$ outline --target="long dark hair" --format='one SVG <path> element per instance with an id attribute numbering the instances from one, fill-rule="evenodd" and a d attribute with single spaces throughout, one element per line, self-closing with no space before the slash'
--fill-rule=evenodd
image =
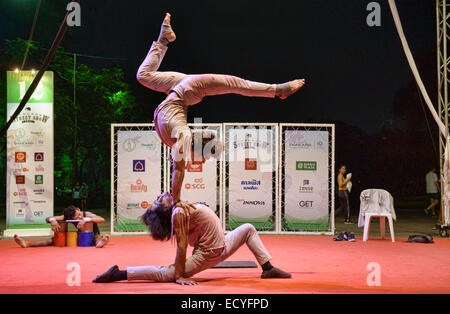
<path id="1" fill-rule="evenodd" d="M 164 211 L 164 207 L 161 203 L 153 206 L 146 211 L 140 218 L 143 223 L 148 226 L 151 233 L 153 239 L 162 241 L 170 239 L 171 235 L 171 225 L 172 209 Z"/>

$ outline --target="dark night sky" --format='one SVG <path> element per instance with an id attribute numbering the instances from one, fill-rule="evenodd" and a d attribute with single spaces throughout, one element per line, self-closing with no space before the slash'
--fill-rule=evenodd
<path id="1" fill-rule="evenodd" d="M 387 0 L 379 0 L 382 13 L 381 27 L 369 27 L 366 23 L 368 0 L 313 0 L 277 1 L 255 0 L 189 1 L 151 1 L 81 0 L 82 27 L 70 30 L 62 44 L 67 51 L 99 56 L 125 58 L 115 62 L 122 66 L 140 104 L 148 107 L 148 117 L 141 122 L 151 122 L 153 110 L 165 96 L 139 86 L 135 79 L 136 70 L 148 51 L 152 41 L 157 39 L 161 22 L 165 12 L 172 12 L 172 23 L 178 39 L 171 44 L 161 69 L 190 73 L 227 73 L 258 81 L 276 83 L 306 77 L 307 85 L 302 91 L 284 101 L 228 95 L 207 98 L 190 110 L 190 121 L 195 117 L 202 117 L 204 122 L 300 122 L 309 121 L 332 122 L 338 120 L 357 126 L 370 133 L 378 131 L 384 120 L 392 117 L 391 110 L 395 91 L 405 86 L 412 77 L 393 22 Z M 414 55 L 427 50 L 436 51 L 436 21 L 435 0 L 396 0 L 407 38 Z M 28 38 L 34 14 L 36 0 L 0 0 L 0 39 Z M 65 6 L 69 1 L 43 0 L 34 39 L 49 47 L 63 17 Z M 111 66 L 112 62 L 105 61 L 79 60 L 97 67 Z M 400 121 L 394 120 L 394 127 L 402 127 Z"/>

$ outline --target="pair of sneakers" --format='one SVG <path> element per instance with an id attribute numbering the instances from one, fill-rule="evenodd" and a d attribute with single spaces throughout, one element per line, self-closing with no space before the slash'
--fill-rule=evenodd
<path id="1" fill-rule="evenodd" d="M 335 241 L 341 241 L 345 240 L 351 242 L 355 242 L 355 235 L 352 233 L 342 232 L 336 237 L 332 239 Z"/>

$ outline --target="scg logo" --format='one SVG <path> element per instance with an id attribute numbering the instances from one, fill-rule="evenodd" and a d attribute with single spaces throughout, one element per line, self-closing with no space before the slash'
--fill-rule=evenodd
<path id="1" fill-rule="evenodd" d="M 188 189 L 205 189 L 205 185 L 203 184 L 191 184 L 187 183 L 186 185 L 185 183 L 185 188 Z"/>
<path id="2" fill-rule="evenodd" d="M 186 189 L 201 189 L 201 190 L 205 189 L 205 185 L 203 182 L 202 184 L 203 180 L 202 178 L 197 178 L 199 179 L 195 179 L 193 184 L 189 183 L 186 183 L 185 186 Z"/>

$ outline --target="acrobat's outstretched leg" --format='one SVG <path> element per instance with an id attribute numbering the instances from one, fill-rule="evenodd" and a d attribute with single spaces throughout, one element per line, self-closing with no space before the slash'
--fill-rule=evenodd
<path id="1" fill-rule="evenodd" d="M 158 41 L 152 43 L 152 45 L 145 59 L 139 68 L 137 74 L 137 80 L 143 85 L 150 89 L 168 94 L 174 86 L 178 84 L 186 75 L 182 73 L 166 71 L 167 72 L 159 72 L 158 70 L 167 50 L 167 45 L 175 40 L 176 36 L 171 26 L 170 15 L 171 14 L 167 13 L 161 27 L 161 31 L 159 36 Z"/>
<path id="2" fill-rule="evenodd" d="M 305 79 L 299 79 L 281 84 L 268 84 L 246 80 L 235 76 L 218 74 L 204 74 L 200 75 L 188 75 L 176 86 L 172 89 L 184 100 L 187 105 L 192 105 L 201 101 L 205 96 L 209 96 L 227 94 L 238 94 L 251 97 L 265 97 L 272 98 L 276 96 L 284 99 L 299 90 L 305 83 Z"/>

